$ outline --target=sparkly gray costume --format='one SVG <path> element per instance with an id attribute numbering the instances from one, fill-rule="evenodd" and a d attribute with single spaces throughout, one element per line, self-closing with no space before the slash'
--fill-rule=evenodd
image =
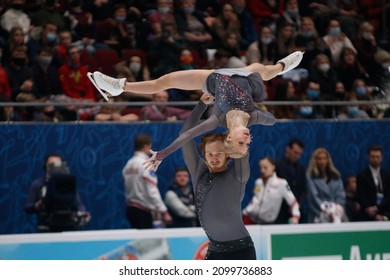
<path id="1" fill-rule="evenodd" d="M 200 157 L 194 141 L 190 141 L 182 146 L 184 160 L 191 176 L 195 195 L 195 202 L 196 210 L 201 224 L 210 241 L 209 250 L 216 252 L 228 252 L 253 246 L 252 240 L 243 222 L 241 212 L 241 202 L 245 193 L 245 187 L 250 175 L 249 156 L 247 155 L 240 159 L 235 159 L 228 169 L 222 172 L 212 173 L 209 170 L 204 159 Z M 201 116 L 208 106 L 200 101 L 184 124 L 181 133 L 185 133 L 191 128 L 196 126 Z"/>
<path id="2" fill-rule="evenodd" d="M 260 102 L 264 100 L 265 96 L 265 88 L 261 76 L 257 73 L 248 72 L 242 69 L 231 69 L 220 69 L 215 71 L 209 75 L 203 87 L 203 91 L 211 94 L 215 96 L 215 105 L 212 113 L 206 120 L 182 134 L 166 148 L 157 152 L 156 159 L 161 161 L 168 155 L 181 147 L 187 142 L 204 133 L 212 130 L 220 126 L 226 127 L 226 114 L 228 111 L 238 109 L 250 114 L 250 118 L 248 126 L 255 124 L 269 125 L 273 125 L 275 121 L 274 116 L 269 112 L 261 110 L 256 107 L 255 102 Z"/>

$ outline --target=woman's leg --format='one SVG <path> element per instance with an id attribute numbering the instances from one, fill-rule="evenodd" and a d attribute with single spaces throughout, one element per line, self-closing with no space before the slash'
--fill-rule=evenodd
<path id="1" fill-rule="evenodd" d="M 297 51 L 280 60 L 274 65 L 265 65 L 257 63 L 254 63 L 246 67 L 246 69 L 252 72 L 258 72 L 261 76 L 264 81 L 267 81 L 277 76 L 277 75 L 281 75 L 293 69 L 298 66 L 302 59 L 304 53 L 299 51 Z"/>
<path id="2" fill-rule="evenodd" d="M 197 90 L 201 89 L 207 78 L 214 70 L 183 70 L 181 71 L 171 72 L 171 73 L 164 75 L 157 79 L 148 81 L 136 82 L 126 82 L 124 87 L 124 91 L 125 91 L 143 94 L 153 94 L 160 91 L 165 90 L 172 88 L 175 88 L 183 90 Z"/>

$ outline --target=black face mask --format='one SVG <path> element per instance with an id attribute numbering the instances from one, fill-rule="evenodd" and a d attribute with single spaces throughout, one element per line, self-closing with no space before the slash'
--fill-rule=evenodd
<path id="1" fill-rule="evenodd" d="M 24 66 L 24 65 L 26 61 L 26 59 L 24 58 L 20 58 L 14 57 L 13 59 L 12 57 L 12 61 L 15 65 L 20 66 Z"/>
<path id="2" fill-rule="evenodd" d="M 70 4 L 71 7 L 79 7 L 81 4 L 81 0 L 73 0 Z"/>
<path id="3" fill-rule="evenodd" d="M 22 10 L 23 8 L 23 4 L 12 4 L 11 7 L 16 10 Z"/>
<path id="4" fill-rule="evenodd" d="M 45 5 L 46 3 L 46 7 L 51 8 L 53 8 L 55 6 L 55 2 L 57 1 L 53 0 L 46 0 Z"/>

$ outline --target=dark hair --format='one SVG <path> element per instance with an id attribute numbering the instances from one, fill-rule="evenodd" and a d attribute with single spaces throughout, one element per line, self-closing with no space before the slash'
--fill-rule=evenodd
<path id="1" fill-rule="evenodd" d="M 143 149 L 145 145 L 150 145 L 152 142 L 152 140 L 150 136 L 146 134 L 139 134 L 141 135 L 137 135 L 134 141 L 134 147 L 135 151 L 139 151 Z"/>
<path id="2" fill-rule="evenodd" d="M 46 166 L 49 159 L 49 158 L 54 157 L 58 157 L 62 160 L 60 161 L 63 161 L 63 157 L 61 155 L 54 153 L 52 154 L 47 154 L 45 157 L 43 164 L 43 168 L 46 173 L 47 166 Z"/>
<path id="3" fill-rule="evenodd" d="M 370 146 L 369 146 L 368 150 L 368 154 L 372 151 L 380 151 L 383 155 L 383 149 L 381 145 L 372 145 Z"/>
<path id="4" fill-rule="evenodd" d="M 304 149 L 304 144 L 302 140 L 301 142 L 301 140 L 297 138 L 294 138 L 290 140 L 288 144 L 289 147 L 292 148 L 294 144 L 299 146 L 300 148 Z"/>
<path id="5" fill-rule="evenodd" d="M 272 158 L 267 156 L 261 159 L 260 160 L 260 161 L 264 160 L 268 160 L 273 166 L 276 166 L 275 160 Z"/>
<path id="6" fill-rule="evenodd" d="M 177 167 L 175 170 L 174 175 L 175 175 L 179 172 L 180 172 L 184 171 L 188 173 L 188 169 L 184 167 Z"/>
<path id="7" fill-rule="evenodd" d="M 222 133 L 211 133 L 207 134 L 203 137 L 202 138 L 199 144 L 199 147 L 201 151 L 203 156 L 205 156 L 205 147 L 207 143 L 212 143 L 218 141 L 224 142 L 226 135 Z"/>

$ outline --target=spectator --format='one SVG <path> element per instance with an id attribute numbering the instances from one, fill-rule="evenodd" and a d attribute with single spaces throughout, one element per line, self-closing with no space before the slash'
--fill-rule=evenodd
<path id="1" fill-rule="evenodd" d="M 284 4 L 285 0 L 248 0 L 248 9 L 251 13 L 253 15 L 256 26 L 269 25 L 274 32 L 276 31 L 276 25 L 278 20 L 284 12 L 285 6 Z"/>
<path id="2" fill-rule="evenodd" d="M 102 121 L 100 122 L 109 121 L 128 122 L 135 121 L 139 120 L 139 116 L 137 114 L 129 112 L 129 113 L 126 112 L 125 107 L 112 105 L 114 106 L 102 106 L 98 112 L 93 117 L 89 118 L 95 121 Z M 116 102 L 120 101 L 119 100 L 119 99 L 115 101 Z M 108 102 L 112 102 L 114 101 L 110 101 Z"/>
<path id="3" fill-rule="evenodd" d="M 278 30 L 276 38 L 276 46 L 277 60 L 281 59 L 282 58 L 295 51 L 296 50 L 295 43 L 295 31 L 293 25 L 292 25 L 288 23 L 284 23 Z"/>
<path id="4" fill-rule="evenodd" d="M 309 69 L 316 56 L 321 53 L 326 53 L 330 51 L 326 49 L 326 45 L 321 38 L 318 33 L 316 27 L 312 18 L 308 17 L 302 17 L 302 22 L 300 30 L 296 32 L 295 41 L 295 45 L 297 49 L 301 51 L 305 51 L 304 57 L 301 63 L 298 67 Z"/>
<path id="5" fill-rule="evenodd" d="M 38 218 L 37 231 L 42 233 L 45 232 L 56 232 L 77 230 L 90 221 L 90 215 L 83 203 L 77 190 L 76 181 L 76 176 L 70 173 L 66 163 L 61 156 L 54 154 L 50 154 L 46 156 L 43 166 L 45 175 L 34 180 L 32 183 L 28 193 L 25 205 L 25 211 L 30 214 L 37 214 Z M 66 191 L 63 190 L 66 183 Z M 62 187 L 61 192 L 58 190 Z"/>
<path id="6" fill-rule="evenodd" d="M 169 186 L 168 190 L 165 195 L 164 201 L 173 220 L 172 224 L 168 227 L 193 227 L 197 226 L 197 216 L 195 212 L 194 197 L 192 186 L 190 184 L 190 177 L 187 168 L 176 168 L 174 175 L 174 179 L 173 183 Z"/>
<path id="7" fill-rule="evenodd" d="M 54 57 L 54 59 L 59 66 L 65 63 L 66 63 L 67 59 L 68 59 L 67 52 L 68 48 L 71 46 L 73 41 L 71 32 L 66 30 L 60 32 L 58 38 L 59 39 L 57 45 L 53 47 Z"/>
<path id="8" fill-rule="evenodd" d="M 88 51 L 89 55 L 93 56 L 95 51 L 95 46 L 94 48 L 96 32 L 94 25 L 93 16 L 90 12 L 86 12 L 83 7 L 81 0 L 71 0 L 69 4 L 69 10 L 64 13 L 64 18 L 65 22 L 66 30 L 70 32 L 72 36 L 72 41 L 77 42 L 80 49 L 85 49 Z"/>
<path id="9" fill-rule="evenodd" d="M 28 59 L 27 56 L 27 47 L 24 45 L 14 48 L 11 52 L 11 56 L 9 65 L 5 66 L 5 68 L 8 78 L 9 84 L 11 88 L 11 99 L 15 100 L 17 95 L 22 92 L 31 93 L 33 92 L 33 86 L 32 73 L 31 69 L 27 64 Z"/>
<path id="10" fill-rule="evenodd" d="M 309 81 L 319 85 L 321 95 L 318 100 L 331 101 L 336 100 L 335 91 L 336 84 L 337 80 L 337 75 L 335 69 L 328 56 L 324 54 L 318 54 L 315 59 L 313 66 L 309 69 Z M 331 118 L 336 117 L 337 111 L 335 107 L 331 105 L 327 105 L 323 107 L 324 111 L 323 113 L 325 118 Z"/>
<path id="11" fill-rule="evenodd" d="M 130 56 L 128 60 L 121 61 L 114 65 L 114 70 L 115 70 L 117 74 L 117 78 L 121 78 L 125 77 L 126 78 L 128 82 L 143 81 L 150 80 L 150 72 L 146 62 L 141 56 L 135 54 Z"/>
<path id="12" fill-rule="evenodd" d="M 345 185 L 346 193 L 346 214 L 349 221 L 352 222 L 361 221 L 362 217 L 361 216 L 361 207 L 358 201 L 357 196 L 357 179 L 355 175 L 351 175 L 347 177 Z"/>
<path id="13" fill-rule="evenodd" d="M 336 168 L 328 151 L 324 148 L 317 148 L 312 154 L 307 171 L 306 177 L 307 175 L 308 207 L 309 207 L 308 218 L 308 223 L 324 223 L 328 222 L 337 223 L 341 222 L 344 214 L 345 204 L 345 192 L 340 172 Z"/>
<path id="14" fill-rule="evenodd" d="M 162 37 L 157 37 L 151 41 L 148 53 L 148 61 L 154 63 L 152 64 L 150 63 L 151 78 L 157 78 L 165 74 L 178 70 L 178 66 L 179 60 L 178 54 L 180 50 L 186 48 L 187 44 L 184 38 L 178 32 L 174 23 L 168 21 L 164 21 L 162 25 L 163 33 Z"/>
<path id="15" fill-rule="evenodd" d="M 240 24 L 240 46 L 241 50 L 246 50 L 249 46 L 252 43 L 258 39 L 258 34 L 254 20 L 253 16 L 252 15 L 246 8 L 246 1 L 244 0 L 232 0 L 231 3 L 234 9 L 234 10 L 238 17 Z"/>
<path id="16" fill-rule="evenodd" d="M 214 41 L 218 38 L 210 26 L 207 24 L 206 19 L 208 16 L 205 12 L 195 9 L 195 0 L 180 0 L 180 2 L 177 10 L 175 10 L 175 16 L 176 24 L 178 29 L 178 33 L 186 40 L 188 47 L 198 52 L 198 53 L 202 59 L 206 55 L 205 50 L 207 49 L 216 47 Z"/>
<path id="17" fill-rule="evenodd" d="M 13 27 L 19 27 L 22 29 L 24 37 L 24 42 L 27 42 L 30 29 L 30 25 L 31 21 L 29 16 L 25 13 L 23 11 L 25 4 L 25 0 L 9 0 L 10 5 L 8 9 L 1 15 L 1 28 L 9 32 L 10 32 Z"/>
<path id="18" fill-rule="evenodd" d="M 300 139 L 292 138 L 285 147 L 285 151 L 283 156 L 278 158 L 275 160 L 276 172 L 277 176 L 287 180 L 288 184 L 297 200 L 300 207 L 301 218 L 299 222 L 303 223 L 307 222 L 307 204 L 306 193 L 307 195 L 306 182 L 305 167 L 299 162 L 301 158 L 304 151 L 304 143 Z M 283 201 L 282 206 L 277 219 L 277 223 L 287 223 L 290 216 L 290 209 L 288 205 Z"/>
<path id="19" fill-rule="evenodd" d="M 49 23 L 44 24 L 41 31 L 38 36 L 38 38 L 32 37 L 30 39 L 27 43 L 28 49 L 29 62 L 31 66 L 32 65 L 36 62 L 36 57 L 39 50 L 46 47 L 53 48 L 55 48 L 58 42 L 57 39 L 57 33 L 58 29 L 57 25 L 54 24 L 49 22 Z"/>
<path id="20" fill-rule="evenodd" d="M 329 49 L 331 53 L 331 58 L 332 64 L 336 65 L 339 64 L 340 59 L 340 55 L 343 49 L 346 47 L 351 49 L 357 53 L 357 52 L 350 39 L 351 38 L 348 38 L 346 34 L 342 32 L 339 21 L 335 19 L 333 19 L 329 21 L 326 35 L 322 37 L 322 39 L 325 43 Z"/>
<path id="21" fill-rule="evenodd" d="M 294 32 L 299 30 L 301 25 L 301 17 L 299 9 L 299 1 L 297 0 L 286 0 L 285 3 L 285 8 L 283 12 L 279 18 L 277 20 L 277 30 L 280 30 L 281 26 L 283 26 L 288 25 L 292 27 Z"/>
<path id="22" fill-rule="evenodd" d="M 219 13 L 216 17 L 214 22 L 212 26 L 212 28 L 217 35 L 219 39 L 220 43 L 221 42 L 226 38 L 228 34 L 236 34 L 236 37 L 240 40 L 241 35 L 240 34 L 240 22 L 237 15 L 234 11 L 233 6 L 229 3 L 225 3 L 222 7 L 221 11 Z"/>
<path id="23" fill-rule="evenodd" d="M 141 119 L 145 120 L 156 121 L 172 121 L 183 120 L 187 119 L 191 112 L 190 110 L 181 109 L 165 105 L 160 105 L 154 104 L 156 105 L 147 105 L 142 108 L 140 113 Z M 169 101 L 169 93 L 165 90 L 154 94 L 152 100 L 154 102 L 160 102 L 164 103 Z"/>
<path id="24" fill-rule="evenodd" d="M 22 28 L 18 26 L 13 26 L 9 32 L 9 36 L 8 40 L 4 46 L 2 50 L 2 54 L 1 61 L 4 66 L 9 64 L 11 55 L 11 51 L 15 48 L 19 46 L 23 46 L 25 43 L 24 35 L 23 30 Z"/>
<path id="25" fill-rule="evenodd" d="M 387 221 L 390 216 L 390 174 L 381 167 L 383 156 L 383 148 L 379 145 L 371 145 L 368 150 L 368 167 L 357 174 L 357 196 L 358 202 L 361 206 L 362 219 L 365 221 Z"/>
<path id="26" fill-rule="evenodd" d="M 40 26 L 42 27 L 49 23 L 51 23 L 58 27 L 59 32 L 60 31 L 64 30 L 65 26 L 65 21 L 63 15 L 56 11 L 57 8 L 58 2 L 57 0 L 45 0 L 40 10 L 37 11 L 32 17 L 32 25 L 35 26 Z"/>
<path id="27" fill-rule="evenodd" d="M 275 37 L 270 27 L 266 26 L 262 26 L 259 30 L 259 39 L 249 45 L 246 53 L 247 61 L 248 65 L 257 62 L 266 65 L 271 65 L 276 62 L 277 54 L 276 52 L 277 50 Z"/>
<path id="28" fill-rule="evenodd" d="M 367 72 L 358 60 L 356 52 L 352 49 L 345 47 L 341 53 L 340 58 L 340 63 L 335 66 L 336 73 L 338 78 L 344 85 L 347 92 L 351 91 L 353 85 L 353 81 L 357 79 L 362 79 L 366 81 L 370 78 Z"/>
<path id="29" fill-rule="evenodd" d="M 152 146 L 152 140 L 150 136 L 141 134 L 135 137 L 134 142 L 134 154 L 128 161 L 122 171 L 125 187 L 125 193 L 127 204 L 127 211 L 126 209 L 127 218 L 132 228 L 141 229 L 148 229 L 153 228 L 153 212 L 156 212 L 162 215 L 163 222 L 167 225 L 172 222 L 172 218 L 167 210 L 167 208 L 162 199 L 158 187 L 158 182 L 157 175 L 153 172 L 148 172 L 142 164 L 149 158 L 149 153 Z"/>
<path id="30" fill-rule="evenodd" d="M 140 15 L 138 10 L 134 11 L 134 9 L 130 11 L 135 16 L 128 16 L 127 12 L 127 8 L 125 4 L 116 4 L 113 9 L 112 16 L 108 18 L 101 22 L 96 22 L 95 26 L 99 31 L 97 35 L 95 47 L 98 49 L 114 49 L 120 53 L 122 49 L 133 49 L 138 47 L 136 25 L 137 22 L 140 21 Z"/>
<path id="31" fill-rule="evenodd" d="M 297 201 L 286 180 L 276 176 L 275 168 L 275 164 L 273 160 L 267 157 L 260 160 L 261 178 L 258 178 L 255 182 L 255 186 L 251 202 L 243 209 L 244 221 L 248 219 L 254 224 L 274 224 L 280 211 L 283 200 L 287 202 L 290 207 L 290 216 L 288 222 L 294 224 L 299 224 L 300 215 L 299 206 Z"/>
<path id="32" fill-rule="evenodd" d="M 60 80 L 59 78 L 58 69 L 52 65 L 53 56 L 53 52 L 51 48 L 46 47 L 39 50 L 37 54 L 37 59 L 36 63 L 32 67 L 33 76 L 33 80 L 35 87 L 35 95 L 37 99 L 44 98 L 48 99 L 52 95 L 57 95 L 63 93 Z"/>
<path id="33" fill-rule="evenodd" d="M 7 73 L 4 67 L 0 64 L 0 96 L 9 99 L 11 98 L 11 89 L 10 87 Z M 1 48 L 0 50 L 0 58 L 1 56 Z"/>
<path id="34" fill-rule="evenodd" d="M 294 84 L 291 79 L 283 79 L 277 84 L 275 96 L 272 101 L 295 101 L 299 100 L 296 94 L 296 89 Z M 297 109 L 295 105 L 278 105 L 270 107 L 270 110 L 275 116 L 278 119 L 293 119 L 295 115 Z"/>
<path id="35" fill-rule="evenodd" d="M 337 119 L 368 119 L 371 117 L 365 111 L 360 109 L 359 105 L 355 104 L 349 104 L 346 106 L 342 106 L 339 108 L 339 112 L 337 116 Z M 359 101 L 358 100 L 355 94 L 351 94 L 344 100 L 348 101 L 353 102 Z"/>
<path id="36" fill-rule="evenodd" d="M 368 73 L 370 73 L 370 82 L 379 86 L 381 82 L 381 75 L 383 70 L 381 66 L 375 58 L 378 53 L 380 49 L 377 45 L 377 40 L 375 36 L 374 28 L 369 22 L 365 21 L 360 24 L 359 30 L 355 39 L 354 44 L 357 50 L 357 59 Z"/>
<path id="37" fill-rule="evenodd" d="M 162 24 L 164 21 L 168 21 L 173 23 L 174 25 L 175 23 L 173 0 L 157 0 L 156 9 L 149 14 L 147 18 L 149 26 L 152 32 L 151 36 L 154 37 L 161 37 L 163 34 Z"/>
<path id="38" fill-rule="evenodd" d="M 71 45 L 67 51 L 67 60 L 59 69 L 59 73 L 60 79 L 64 94 L 72 98 L 84 100 L 95 101 L 95 95 L 93 86 L 87 77 L 88 67 L 80 64 L 80 51 L 78 47 Z"/>
<path id="39" fill-rule="evenodd" d="M 0 106 L 0 122 L 8 122 L 15 121 L 14 108 L 15 107 L 9 106 Z M 4 96 L 0 95 L 0 103 L 7 103 L 12 101 L 8 98 Z"/>

